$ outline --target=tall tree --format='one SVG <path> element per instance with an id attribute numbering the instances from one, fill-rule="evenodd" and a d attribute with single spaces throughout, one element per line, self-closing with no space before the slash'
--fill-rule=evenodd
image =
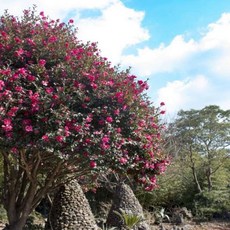
<path id="1" fill-rule="evenodd" d="M 3 202 L 6 209 L 9 221 L 8 229 L 22 229 L 28 216 L 41 199 L 49 192 L 71 179 L 80 177 L 83 182 L 86 176 L 95 179 L 97 175 L 110 169 L 122 174 L 132 175 L 134 179 L 143 184 L 146 190 L 154 189 L 156 182 L 156 175 L 164 171 L 167 161 L 160 151 L 161 138 L 160 134 L 162 127 L 159 123 L 159 115 L 164 112 L 159 108 L 155 108 L 149 101 L 144 92 L 148 87 L 146 82 L 135 80 L 135 76 L 130 75 L 129 71 L 121 71 L 117 68 L 112 66 L 105 58 L 101 57 L 95 43 L 82 44 L 76 37 L 76 31 L 73 26 L 73 19 L 66 24 L 50 19 L 41 12 L 38 16 L 34 10 L 25 10 L 21 19 L 5 13 L 0 20 L 0 152 L 3 158 L 4 166 Z"/>
<path id="2" fill-rule="evenodd" d="M 194 180 L 198 191 L 202 192 L 203 189 L 198 177 L 198 168 L 203 170 L 204 176 L 205 174 L 208 191 L 211 191 L 213 186 L 212 176 L 217 173 L 220 168 L 224 163 L 225 159 L 229 157 L 228 148 L 230 144 L 230 110 L 223 110 L 218 107 L 219 106 L 211 105 L 199 110 L 194 110 L 194 109 L 187 111 L 180 111 L 176 120 L 170 125 L 171 129 L 171 132 L 175 138 L 177 145 L 180 149 L 179 153 L 181 158 L 185 160 L 189 161 L 189 167 L 191 168 Z"/>

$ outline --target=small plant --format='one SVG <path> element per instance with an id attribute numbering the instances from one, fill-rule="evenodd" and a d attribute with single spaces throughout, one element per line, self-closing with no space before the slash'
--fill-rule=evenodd
<path id="1" fill-rule="evenodd" d="M 117 228 L 115 227 L 108 227 L 105 223 L 102 227 L 102 230 L 117 230 Z"/>
<path id="2" fill-rule="evenodd" d="M 5 210 L 3 206 L 3 205 L 0 204 L 0 221 L 3 222 L 7 222 L 7 215 Z"/>
<path id="3" fill-rule="evenodd" d="M 114 213 L 118 215 L 120 217 L 124 224 L 126 228 L 130 230 L 135 229 L 135 227 L 139 225 L 143 220 L 144 219 L 140 216 L 136 214 L 134 214 L 130 212 L 126 213 L 124 210 L 120 209 L 121 213 L 117 211 L 114 211 Z"/>
<path id="4" fill-rule="evenodd" d="M 155 223 L 158 224 L 162 223 L 164 220 L 168 220 L 166 221 L 170 222 L 170 219 L 168 215 L 166 214 L 165 213 L 165 209 L 163 208 L 162 207 L 160 211 L 156 211 L 154 214 L 155 218 Z"/>

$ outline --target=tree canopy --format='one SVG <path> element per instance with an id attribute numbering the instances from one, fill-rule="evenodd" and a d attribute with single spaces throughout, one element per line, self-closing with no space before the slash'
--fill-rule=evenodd
<path id="1" fill-rule="evenodd" d="M 37 16 L 36 10 L 25 10 L 21 18 L 14 17 L 6 12 L 1 18 L 0 23 L 0 149 L 4 162 L 4 204 L 8 214 L 10 229 L 21 229 L 25 222 L 25 219 L 45 194 L 59 186 L 66 180 L 70 180 L 72 177 L 84 180 L 87 175 L 95 176 L 101 172 L 109 169 L 124 174 L 128 174 L 138 182 L 144 185 L 146 190 L 152 190 L 156 185 L 156 176 L 164 171 L 168 163 L 160 148 L 162 126 L 159 121 L 159 116 L 165 112 L 161 109 L 153 106 L 143 92 L 148 88 L 147 83 L 130 74 L 128 70 L 122 71 L 117 67 L 112 67 L 110 62 L 105 58 L 101 57 L 95 43 L 82 43 L 76 36 L 76 30 L 73 26 L 73 19 L 66 23 L 51 19 L 42 12 Z"/>
<path id="2" fill-rule="evenodd" d="M 197 170 L 198 162 L 201 162 L 202 167 L 208 186 L 208 190 L 212 190 L 213 183 L 212 182 L 212 176 L 218 171 L 220 167 L 225 161 L 229 157 L 230 135 L 230 110 L 222 110 L 219 106 L 211 105 L 203 108 L 204 109 L 198 110 L 180 111 L 177 118 L 174 123 L 171 124 L 173 135 L 176 138 L 177 144 L 180 148 L 181 157 L 189 159 L 189 166 L 192 169 L 195 182 L 196 182 L 198 189 L 201 193 L 202 189 L 197 177 Z"/>

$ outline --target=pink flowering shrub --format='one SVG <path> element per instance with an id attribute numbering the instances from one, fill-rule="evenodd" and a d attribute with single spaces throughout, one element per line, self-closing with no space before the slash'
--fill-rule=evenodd
<path id="1" fill-rule="evenodd" d="M 9 166 L 15 164 L 19 166 L 12 171 L 11 167 L 6 168 L 6 174 L 15 184 L 26 178 L 28 184 L 33 184 L 36 188 L 33 192 L 33 207 L 37 204 L 41 196 L 49 190 L 60 184 L 67 174 L 72 173 L 76 176 L 101 173 L 99 172 L 110 169 L 123 174 L 127 173 L 144 186 L 146 190 L 152 190 L 156 185 L 156 175 L 163 172 L 168 162 L 160 150 L 161 138 L 160 134 L 163 127 L 159 122 L 159 116 L 165 112 L 159 108 L 153 107 L 143 92 L 148 88 L 147 83 L 141 80 L 137 81 L 128 71 L 121 71 L 117 68 L 112 66 L 105 58 L 101 57 L 95 43 L 83 44 L 77 39 L 72 19 L 67 24 L 52 20 L 45 16 L 43 12 L 38 15 L 33 11 L 25 10 L 22 18 L 20 19 L 6 13 L 1 17 L 0 26 L 0 150 Z M 16 196 L 20 193 L 20 186 L 15 190 Z M 16 177 L 21 175 L 21 178 L 18 182 Z M 5 186 L 6 193 L 10 188 Z"/>

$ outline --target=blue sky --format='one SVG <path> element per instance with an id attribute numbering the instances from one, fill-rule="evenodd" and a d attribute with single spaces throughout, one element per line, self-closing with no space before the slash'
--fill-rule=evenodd
<path id="1" fill-rule="evenodd" d="M 1 12 L 5 9 L 9 9 L 9 12 L 15 15 L 20 15 L 23 9 L 30 7 L 34 4 L 38 6 L 38 11 L 43 11 L 52 18 L 66 20 L 72 17 L 79 30 L 78 37 L 84 41 L 97 41 L 102 55 L 107 57 L 114 65 L 120 64 L 122 68 L 132 67 L 131 71 L 141 79 L 148 79 L 150 87 L 148 94 L 152 101 L 157 105 L 163 100 L 166 104 L 166 108 L 169 118 L 173 118 L 180 109 L 200 109 L 207 105 L 215 104 L 224 109 L 230 109 L 230 0 L 224 0 L 68 0 L 64 2 L 60 0 L 33 0 L 29 1 L 23 0 L 0 0 Z"/>
<path id="2" fill-rule="evenodd" d="M 140 0 L 142 1 L 134 0 L 123 0 L 124 4 L 127 6 L 137 10 L 143 11 L 145 12 L 145 16 L 141 24 L 151 32 L 151 38 L 148 44 L 157 46 L 161 42 L 169 43 L 176 35 L 180 34 L 184 34 L 189 37 L 191 36 L 195 37 L 199 36 L 199 31 L 205 28 L 209 23 L 217 21 L 220 17 L 223 12 L 230 12 L 230 1 L 226 0 Z"/>

